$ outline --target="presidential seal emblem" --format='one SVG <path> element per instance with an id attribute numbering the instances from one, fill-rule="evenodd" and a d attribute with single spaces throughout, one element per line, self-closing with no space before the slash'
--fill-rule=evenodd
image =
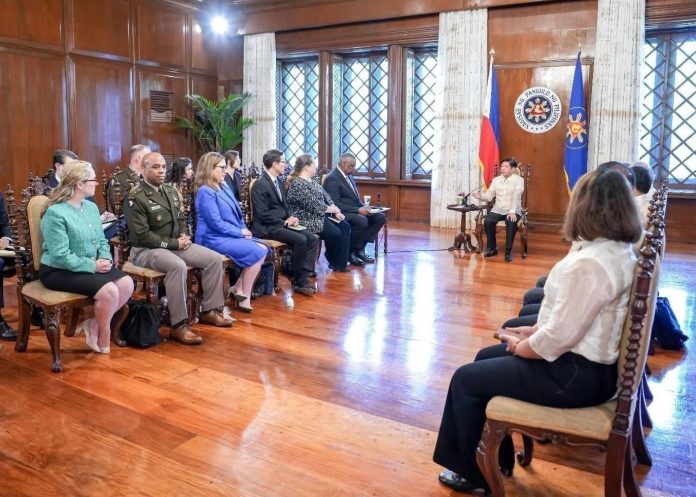
<path id="1" fill-rule="evenodd" d="M 555 126 L 560 119 L 562 111 L 561 101 L 555 92 L 545 87 L 533 87 L 526 90 L 517 98 L 514 109 L 515 118 L 518 125 L 526 131 L 536 134 L 547 132 Z"/>

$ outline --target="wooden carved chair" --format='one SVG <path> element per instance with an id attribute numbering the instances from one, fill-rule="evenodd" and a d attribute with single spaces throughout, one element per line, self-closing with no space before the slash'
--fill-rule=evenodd
<path id="1" fill-rule="evenodd" d="M 531 164 L 524 164 L 520 163 L 515 174 L 519 174 L 524 179 L 524 190 L 521 199 L 521 214 L 517 222 L 518 232 L 517 236 L 520 240 L 521 252 L 521 257 L 526 258 L 528 251 L 528 201 L 529 185 L 531 178 Z M 486 204 L 482 204 L 486 213 L 490 212 L 494 204 L 495 198 L 493 202 Z M 496 226 L 498 230 L 505 230 L 505 220 L 498 222 Z M 494 170 L 497 177 L 500 173 L 500 167 L 496 164 Z M 483 223 L 485 216 L 477 217 L 477 223 Z M 483 228 L 477 225 L 477 232 Z"/>
<path id="2" fill-rule="evenodd" d="M 117 267 L 132 278 L 136 284 L 141 283 L 144 288 L 147 301 L 157 307 L 163 324 L 169 323 L 170 314 L 168 307 L 160 298 L 159 285 L 163 285 L 166 274 L 155 270 L 135 265 L 129 260 L 131 248 L 128 237 L 128 228 L 126 222 L 119 222 L 116 239 L 111 241 L 116 244 L 116 255 Z M 202 298 L 202 290 L 200 274 L 188 267 L 187 296 L 187 305 L 190 324 L 194 324 L 198 317 Z M 119 182 L 114 173 L 111 179 L 111 188 L 113 188 L 114 202 L 114 212 L 118 220 L 123 218 L 122 208 L 124 197 L 123 191 Z M 129 191 L 135 185 L 131 184 L 127 186 Z"/>
<path id="3" fill-rule="evenodd" d="M 487 418 L 477 453 L 477 461 L 491 489 L 493 497 L 504 497 L 505 492 L 498 464 L 499 445 L 503 438 L 513 432 L 522 433 L 525 448 L 517 457 L 522 466 L 530 465 L 532 458 L 533 440 L 576 447 L 581 446 L 596 448 L 606 453 L 605 462 L 605 497 L 621 497 L 623 487 L 628 497 L 640 497 L 641 493 L 635 479 L 632 440 L 636 422 L 634 418 L 644 366 L 646 362 L 648 345 L 655 307 L 660 264 L 658 243 L 662 236 L 659 227 L 653 226 L 644 241 L 635 272 L 620 344 L 618 365 L 619 381 L 618 397 L 595 407 L 562 409 L 546 407 L 501 396 L 495 397 L 489 402 L 486 411 Z"/>
<path id="4" fill-rule="evenodd" d="M 652 465 L 652 459 L 645 441 L 645 433 L 642 428 L 652 428 L 652 422 L 647 407 L 653 399 L 653 395 L 648 385 L 649 367 L 646 363 L 638 393 L 638 400 L 633 427 L 633 445 L 638 463 L 650 466 Z M 664 256 L 666 242 L 665 231 L 665 220 L 668 190 L 668 186 L 666 182 L 659 186 L 650 202 L 649 209 L 650 214 L 647 229 L 653 228 L 663 235 L 657 241 L 656 250 L 661 261 Z M 649 350 L 651 354 L 653 342 L 651 340 Z"/>
<path id="5" fill-rule="evenodd" d="M 26 352 L 29 340 L 31 309 L 35 306 L 42 309 L 45 317 L 45 329 L 52 355 L 52 370 L 59 373 L 62 369 L 62 361 L 60 353 L 60 330 L 61 314 L 65 311 L 71 311 L 64 332 L 66 336 L 73 336 L 79 320 L 81 309 L 94 303 L 90 297 L 68 292 L 55 291 L 45 288 L 38 278 L 43 240 L 40 228 L 41 213 L 49 198 L 38 193 L 33 185 L 22 191 L 22 200 L 20 206 L 16 206 L 13 190 L 8 189 L 8 215 L 10 216 L 13 239 L 17 243 L 15 262 L 17 277 L 17 296 L 19 316 L 19 335 L 14 350 L 18 352 Z M 119 345 L 125 345 L 118 337 L 118 332 L 128 313 L 128 307 L 124 306 L 113 317 L 111 330 L 112 340 Z"/>

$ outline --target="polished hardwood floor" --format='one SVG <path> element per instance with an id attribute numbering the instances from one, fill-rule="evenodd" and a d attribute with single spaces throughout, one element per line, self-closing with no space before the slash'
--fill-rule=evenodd
<path id="1" fill-rule="evenodd" d="M 471 360 L 479 348 L 494 343 L 492 334 L 503 320 L 516 314 L 522 294 L 568 250 L 558 234 L 530 232 L 530 257 L 506 264 L 501 256 L 492 259 L 447 252 L 454 234 L 417 225 L 391 223 L 388 255 L 372 265 L 343 274 L 329 273 L 323 260 L 319 267 L 319 294 L 312 298 L 291 295 L 283 278 L 281 294 L 256 300 L 253 315 L 233 313 L 239 320 L 231 330 L 197 326 L 207 341 L 198 348 L 168 342 L 147 350 L 113 348 L 108 357 L 89 352 L 82 338 L 62 338 L 64 372 L 52 374 L 47 343 L 40 330 L 33 330 L 26 354 L 15 353 L 11 342 L 0 343 L 0 497 L 82 496 L 231 496 L 296 497 L 401 496 L 415 497 L 456 495 L 437 483 L 438 466 L 430 460 L 449 380 L 456 367 Z M 647 440 L 655 462 L 652 469 L 639 468 L 644 496 L 694 496 L 696 389 L 696 363 L 690 354 L 659 351 L 649 360 L 653 373 L 650 383 L 655 399 L 649 409 L 655 426 Z M 602 496 L 602 454 L 591 452 L 567 456 L 548 446 L 538 448 L 534 463 L 505 481 L 509 496 Z M 668 296 L 687 334 L 695 327 L 696 252 L 693 245 L 668 244 L 659 293 Z M 4 289 L 9 302 L 4 314 L 13 323 L 16 317 L 13 280 Z"/>

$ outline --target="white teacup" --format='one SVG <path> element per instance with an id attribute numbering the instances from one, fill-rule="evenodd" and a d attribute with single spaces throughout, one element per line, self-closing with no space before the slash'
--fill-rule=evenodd
<path id="1" fill-rule="evenodd" d="M 366 206 L 370 206 L 371 200 L 371 196 L 369 195 L 365 195 L 364 198 L 364 205 Z"/>

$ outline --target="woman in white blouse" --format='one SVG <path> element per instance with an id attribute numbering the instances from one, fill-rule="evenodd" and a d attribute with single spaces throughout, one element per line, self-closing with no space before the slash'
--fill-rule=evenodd
<path id="1" fill-rule="evenodd" d="M 617 368 L 618 348 L 636 261 L 632 246 L 641 236 L 642 224 L 628 182 L 624 176 L 611 170 L 595 170 L 582 177 L 575 187 L 564 225 L 565 238 L 574 242 L 574 249 L 551 270 L 545 286 L 545 297 L 535 326 L 499 330 L 502 344 L 482 349 L 473 363 L 461 367 L 455 372 L 450 385 L 433 460 L 448 469 L 440 474 L 440 482 L 454 490 L 472 493 L 478 488 L 488 489 L 476 461 L 476 449 L 484 425 L 486 405 L 493 396 L 501 395 L 546 406 L 574 408 L 601 404 L 613 396 L 617 387 Z M 501 462 L 504 467 L 512 460 L 512 443 L 508 440 L 501 448 Z"/>

